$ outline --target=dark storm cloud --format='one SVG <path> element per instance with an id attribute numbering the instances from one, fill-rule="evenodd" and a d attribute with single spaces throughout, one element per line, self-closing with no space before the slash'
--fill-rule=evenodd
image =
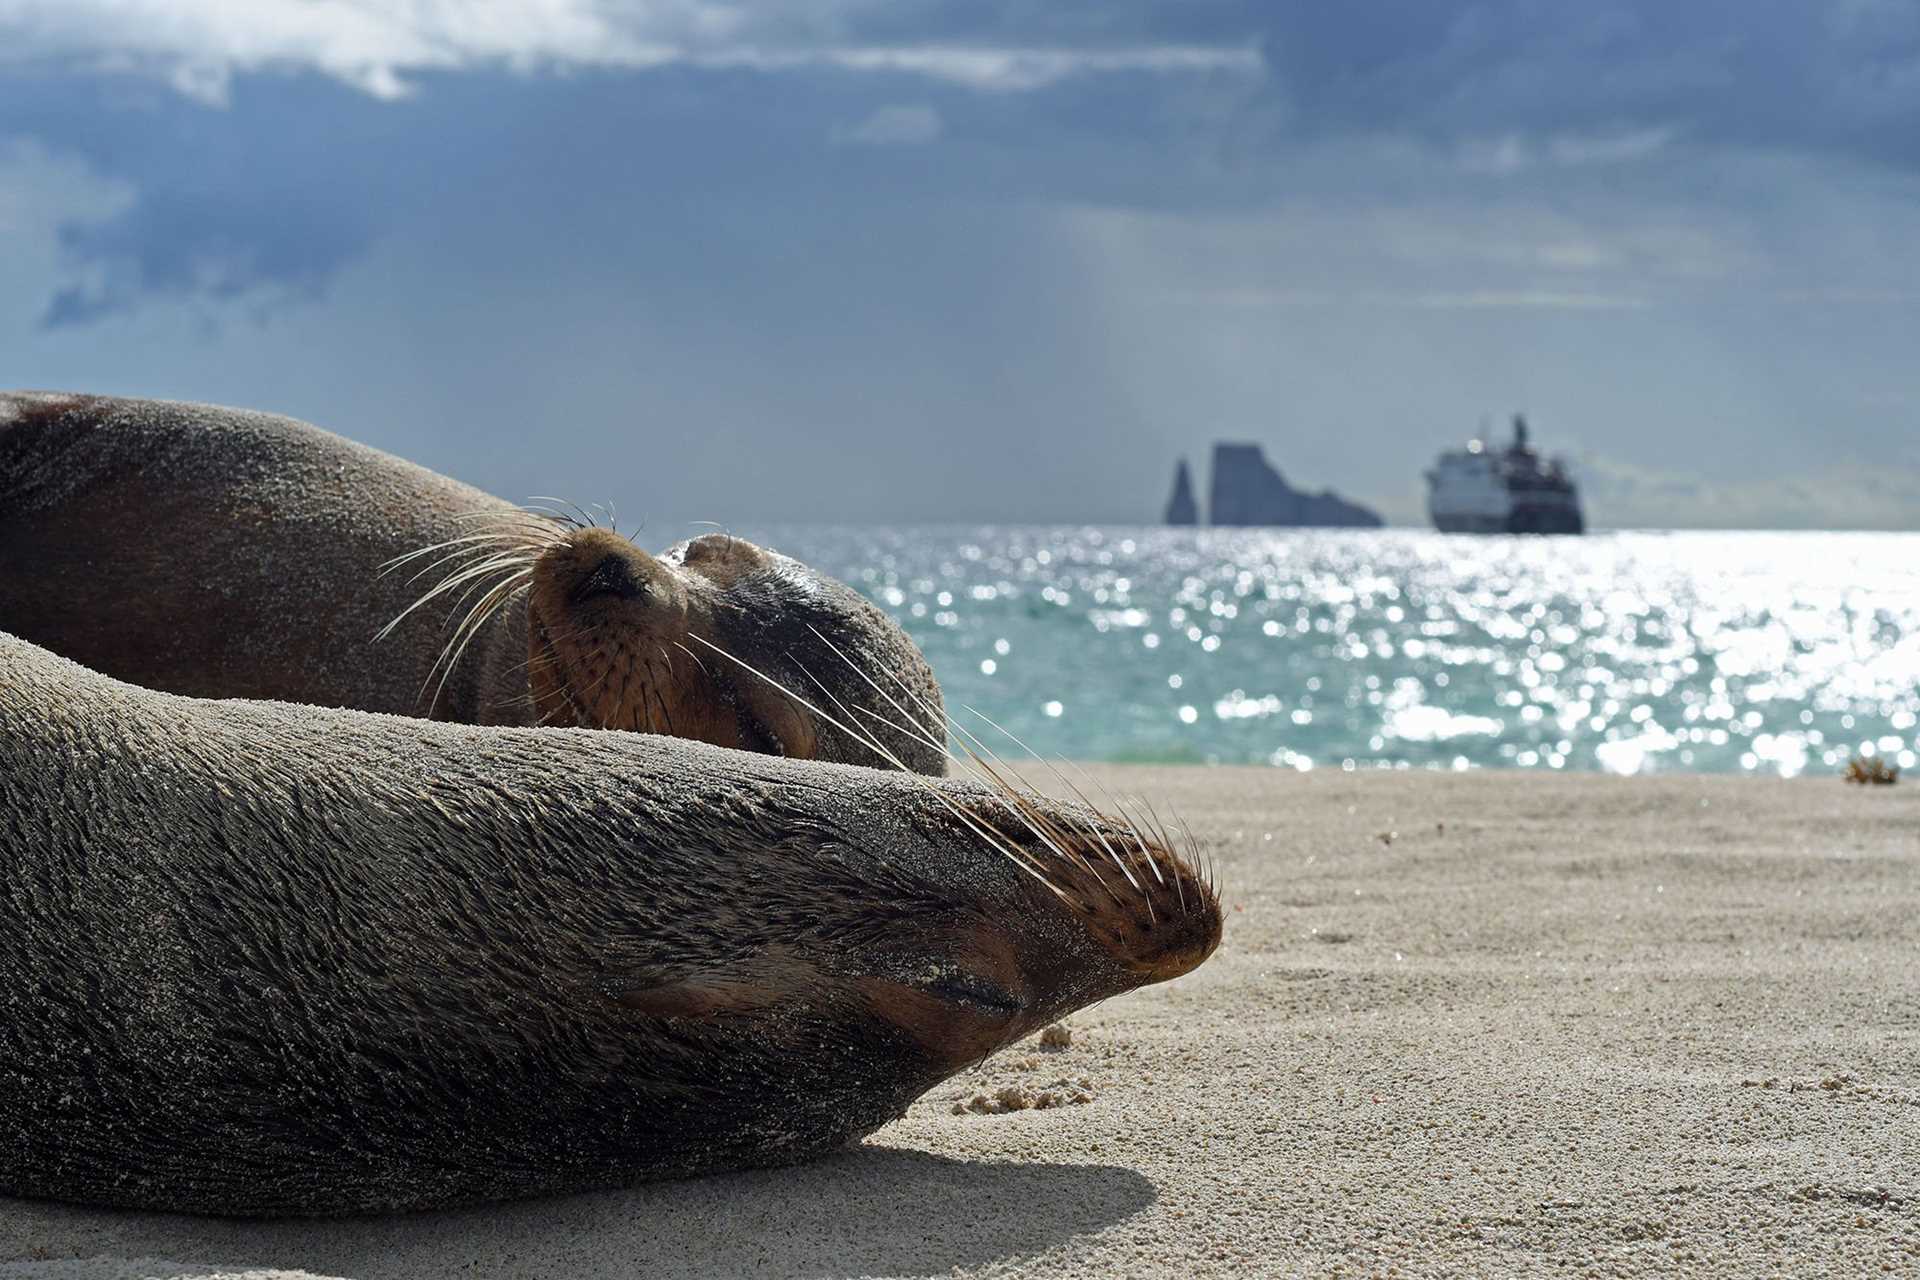
<path id="1" fill-rule="evenodd" d="M 337 81 L 310 75 L 241 76 L 218 106 L 150 89 L 128 101 L 122 83 L 101 77 L 12 78 L 0 85 L 0 112 L 15 131 L 132 188 L 134 201 L 103 221 L 70 223 L 60 237 L 75 278 L 45 312 L 49 325 L 85 323 L 152 297 L 225 299 L 250 294 L 311 296 L 396 220 L 425 211 L 452 220 L 501 201 L 528 209 L 528 234 L 543 234 L 543 207 L 565 220 L 590 205 L 643 225 L 661 212 L 709 201 L 758 212 L 770 224 L 790 202 L 870 207 L 901 199 L 1095 199 L 1148 204 L 1169 198 L 1165 177 L 1136 163 L 1158 122 L 1139 106 L 1147 72 L 1043 93 L 1060 115 L 1044 130 L 1066 141 L 1091 127 L 1134 129 L 1137 141 L 1122 145 L 1098 136 L 1066 164 L 1003 99 L 929 84 L 913 76 L 661 69 L 642 74 L 589 72 L 563 77 L 530 77 L 498 71 L 424 76 L 414 94 L 400 101 L 379 101 Z M 938 157 L 834 145 L 893 98 L 905 98 L 932 120 L 971 116 L 970 138 L 943 142 Z"/>
<path id="2" fill-rule="evenodd" d="M 62 236 L 74 278 L 46 307 L 47 324 L 83 324 L 152 297 L 314 296 L 403 210 L 484 198 L 488 190 L 546 188 L 555 202 L 724 198 L 860 202 L 936 195 L 1202 209 L 1244 206 L 1295 194 L 1297 148 L 1340 136 L 1404 138 L 1509 173 L 1537 160 L 1617 159 L 1660 146 L 1839 150 L 1900 167 L 1920 162 L 1920 17 L 1899 0 L 1570 4 L 1533 0 L 1455 3 L 1414 0 L 1338 5 L 1300 2 L 1061 6 L 1033 3 L 770 6 L 754 13 L 736 50 L 706 49 L 700 61 L 579 72 L 421 71 L 407 74 L 411 96 L 386 101 L 365 91 L 379 74 L 329 77 L 278 61 L 268 69 L 213 68 L 218 93 L 193 98 L 120 73 L 52 71 L 17 49 L 0 90 L 5 127 L 131 185 L 137 199 L 104 223 L 70 225 Z M 1258 50 L 1266 70 L 1065 74 L 1018 91 L 987 92 L 994 73 L 855 68 L 847 50 L 1024 50 L 1086 56 L 1157 48 Z M 831 148 L 892 102 L 941 150 L 938 164 Z M 1445 181 L 1417 168 L 1405 181 Z"/>
<path id="3" fill-rule="evenodd" d="M 70 221 L 60 229 L 61 248 L 76 277 L 47 303 L 42 319 L 50 327 L 89 323 L 151 297 L 221 301 L 246 297 L 313 296 L 369 243 L 402 176 L 397 165 L 399 146 L 381 105 L 329 81 L 302 75 L 247 89 L 230 108 L 212 108 L 172 93 L 95 77 L 10 74 L 0 79 L 0 117 L 14 135 L 30 138 L 132 188 L 132 202 L 102 221 Z"/>
<path id="4" fill-rule="evenodd" d="M 1362 7 L 1301 4 L 1278 9 L 1263 48 L 1300 129 L 1367 129 L 1441 136 L 1515 129 L 1535 132 L 1588 131 L 1638 124 L 1675 126 L 1693 141 L 1768 148 L 1842 148 L 1903 165 L 1920 160 L 1920 138 L 1912 127 L 1920 110 L 1920 9 L 1904 0 L 1789 0 L 1759 5 L 1730 0 L 1569 5 L 1542 0 L 1458 4 L 1392 0 Z"/>

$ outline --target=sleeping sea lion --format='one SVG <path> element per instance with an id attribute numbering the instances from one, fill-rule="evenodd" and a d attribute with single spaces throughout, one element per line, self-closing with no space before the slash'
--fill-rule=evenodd
<path id="1" fill-rule="evenodd" d="M 410 463 L 286 417 L 205 405 L 26 392 L 0 395 L 0 627 L 115 677 L 156 689 L 204 697 L 264 698 L 483 724 L 555 724 L 643 730 L 798 757 L 878 765 L 882 761 L 855 736 L 838 730 L 747 670 L 842 703 L 846 720 L 878 734 L 907 767 L 939 772 L 945 759 L 923 740 L 943 737 L 939 689 L 922 655 L 895 622 L 853 590 L 791 558 L 723 534 L 696 538 L 654 556 L 604 527 L 523 509 Z M 443 618 L 450 607 L 458 626 L 450 641 Z"/>
<path id="2" fill-rule="evenodd" d="M 115 681 L 23 641 L 0 634 L 0 1193 L 112 1206 L 238 1215 L 324 1214 L 426 1208 L 804 1160 L 873 1131 L 942 1079 L 1078 1007 L 1192 970 L 1218 945 L 1222 915 L 1208 876 L 1145 825 L 1003 787 L 727 750 L 650 735 L 471 726 L 282 703 L 192 700 Z"/>

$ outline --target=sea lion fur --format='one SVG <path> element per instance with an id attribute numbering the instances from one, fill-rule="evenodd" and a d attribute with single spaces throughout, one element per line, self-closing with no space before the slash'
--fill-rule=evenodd
<path id="1" fill-rule="evenodd" d="M 95 1204 L 222 1214 L 320 1214 L 434 1207 L 802 1160 L 871 1132 L 933 1084 L 1076 1007 L 1192 969 L 1217 945 L 1222 917 L 1210 884 L 1164 839 L 1086 809 L 954 780 L 764 756 L 642 734 L 480 727 L 279 703 L 196 700 L 133 687 L 0 633 L 0 1192 Z"/>
<path id="2" fill-rule="evenodd" d="M 855 591 L 793 559 L 720 534 L 679 543 L 657 557 L 591 522 L 522 509 L 452 479 L 288 417 L 209 405 L 39 392 L 0 393 L 0 627 L 100 671 L 150 688 L 202 697 L 263 698 L 485 724 L 553 723 L 649 730 L 756 750 L 865 764 L 883 762 L 856 736 L 836 731 L 764 681 L 744 680 L 703 641 L 795 688 L 821 682 L 908 767 L 938 773 L 945 759 L 924 740 L 942 737 L 939 690 L 923 657 L 898 625 Z M 872 688 L 911 689 L 909 725 Z M 451 643 L 444 624 L 450 606 L 460 628 Z M 659 606 L 675 596 L 683 607 L 669 620 Z"/>

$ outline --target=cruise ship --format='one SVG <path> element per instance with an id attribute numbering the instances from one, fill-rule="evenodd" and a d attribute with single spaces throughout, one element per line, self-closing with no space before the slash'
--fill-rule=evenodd
<path id="1" fill-rule="evenodd" d="M 1477 439 L 1463 449 L 1446 451 L 1427 474 L 1429 514 L 1436 528 L 1445 532 L 1505 533 L 1583 533 L 1584 521 L 1577 490 L 1559 461 L 1545 461 L 1528 445 L 1529 432 L 1524 416 L 1513 417 L 1514 441 L 1504 449 L 1495 449 Z"/>

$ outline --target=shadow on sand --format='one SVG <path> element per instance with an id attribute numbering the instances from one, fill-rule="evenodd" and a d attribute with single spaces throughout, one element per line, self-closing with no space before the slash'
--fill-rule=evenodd
<path id="1" fill-rule="evenodd" d="M 0 1242 L 15 1259 L 30 1250 L 41 1261 L 0 1265 L 0 1278 L 155 1274 L 115 1267 L 106 1259 L 169 1259 L 177 1267 L 163 1274 L 187 1276 L 268 1268 L 366 1280 L 512 1272 L 529 1275 L 686 1277 L 757 1276 L 810 1280 L 865 1274 L 926 1275 L 1038 1254 L 1074 1237 L 1118 1224 L 1154 1202 L 1156 1187 L 1138 1171 L 1116 1166 L 964 1161 L 886 1146 L 865 1146 L 806 1166 L 644 1186 L 633 1190 L 394 1217 L 260 1222 L 92 1210 L 0 1198 Z"/>

